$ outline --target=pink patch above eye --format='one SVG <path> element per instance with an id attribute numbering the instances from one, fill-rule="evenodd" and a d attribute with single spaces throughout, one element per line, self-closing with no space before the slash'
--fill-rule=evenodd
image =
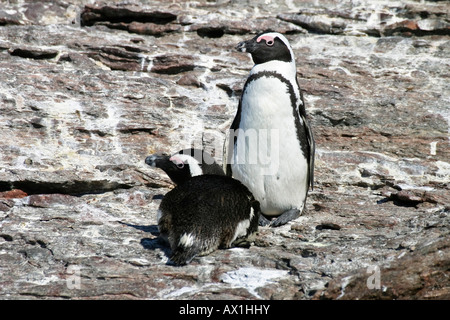
<path id="1" fill-rule="evenodd" d="M 177 157 L 177 156 L 173 156 L 169 158 L 170 161 L 174 163 L 178 166 L 179 165 L 184 165 L 183 160 Z"/>
<path id="2" fill-rule="evenodd" d="M 259 43 L 261 40 L 265 40 L 266 42 L 266 44 L 270 45 L 270 46 L 274 44 L 274 37 L 267 35 L 263 35 L 259 37 L 258 37 L 256 41 Z"/>

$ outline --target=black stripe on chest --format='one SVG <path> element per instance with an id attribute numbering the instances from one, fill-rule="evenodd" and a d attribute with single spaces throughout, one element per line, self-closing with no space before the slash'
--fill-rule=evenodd
<path id="1" fill-rule="evenodd" d="M 300 119 L 299 108 L 304 108 L 302 99 L 299 103 L 301 106 L 297 106 L 297 101 L 295 91 L 293 86 L 291 82 L 279 73 L 272 71 L 263 71 L 256 73 L 249 76 L 244 86 L 243 92 L 243 96 L 247 87 L 250 83 L 263 77 L 270 78 L 272 77 L 277 79 L 286 85 L 287 89 L 287 93 L 290 98 L 291 106 L 295 123 L 297 137 L 299 141 L 302 152 L 306 159 L 309 159 L 309 144 L 307 140 L 306 126 L 302 124 Z M 300 96 L 301 95 L 300 88 L 298 88 Z"/>

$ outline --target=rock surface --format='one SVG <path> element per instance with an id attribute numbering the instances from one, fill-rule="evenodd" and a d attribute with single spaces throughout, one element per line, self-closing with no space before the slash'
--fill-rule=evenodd
<path id="1" fill-rule="evenodd" d="M 450 162 L 450 57 L 449 4 L 444 1 L 302 1 L 301 5 L 291 1 L 254 1 L 251 5 L 227 1 L 179 1 L 172 3 L 153 1 L 130 1 L 108 5 L 85 0 L 9 1 L 0 6 L 0 293 L 2 299 L 450 299 L 449 271 L 450 267 Z M 299 81 L 304 93 L 317 144 L 316 185 L 307 202 L 307 213 L 292 223 L 275 229 L 261 228 L 250 249 L 219 250 L 184 267 L 166 265 L 168 249 L 157 241 L 156 211 L 164 194 L 173 187 L 166 175 L 144 165 L 145 156 L 156 151 L 173 152 L 192 145 L 205 148 L 221 162 L 223 137 L 233 118 L 243 84 L 252 64 L 249 57 L 234 50 L 236 43 L 268 28 L 287 34 L 296 54 Z"/>

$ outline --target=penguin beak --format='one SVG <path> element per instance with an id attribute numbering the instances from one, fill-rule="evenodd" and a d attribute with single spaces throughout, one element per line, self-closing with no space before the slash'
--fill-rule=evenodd
<path id="1" fill-rule="evenodd" d="M 151 155 L 147 157 L 146 156 L 145 163 L 148 165 L 154 167 L 156 167 L 156 155 Z"/>
<path id="2" fill-rule="evenodd" d="M 243 42 L 239 42 L 239 44 L 234 48 L 238 51 L 242 52 L 246 52 L 246 41 L 241 41 Z"/>
<path id="3" fill-rule="evenodd" d="M 256 41 L 255 43 L 254 39 L 250 39 L 252 40 L 243 41 L 239 43 L 236 47 L 236 51 L 237 50 L 241 52 L 246 52 L 251 53 L 255 50 L 256 46 L 255 47 Z"/>
<path id="4" fill-rule="evenodd" d="M 153 167 L 157 167 L 157 165 L 160 161 L 168 159 L 168 156 L 164 154 L 153 154 L 147 157 L 146 156 L 145 163 L 148 165 Z"/>

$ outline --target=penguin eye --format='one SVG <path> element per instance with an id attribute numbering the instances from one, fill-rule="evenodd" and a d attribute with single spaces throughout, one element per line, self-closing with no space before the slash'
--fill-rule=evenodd
<path id="1" fill-rule="evenodd" d="M 180 163 L 176 163 L 177 168 L 181 169 L 184 168 L 184 163 L 182 162 Z"/>
<path id="2" fill-rule="evenodd" d="M 275 45 L 274 44 L 274 40 L 268 40 L 267 42 L 266 40 L 266 45 L 271 46 Z"/>

